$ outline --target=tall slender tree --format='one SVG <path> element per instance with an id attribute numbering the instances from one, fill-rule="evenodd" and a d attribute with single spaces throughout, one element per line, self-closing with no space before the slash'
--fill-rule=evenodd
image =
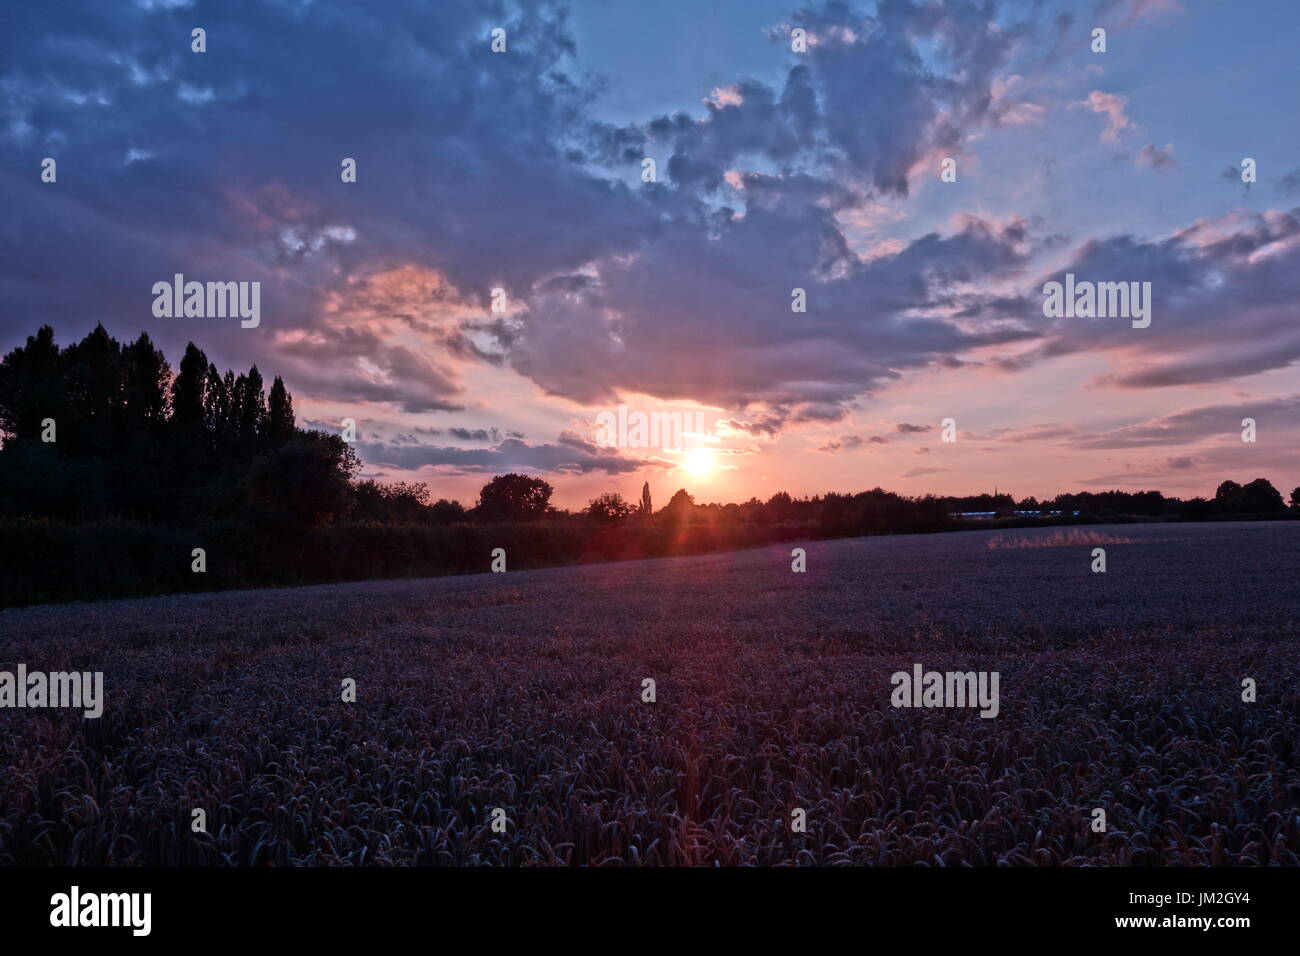
<path id="1" fill-rule="evenodd" d="M 236 391 L 237 413 L 237 436 L 236 451 L 241 460 L 250 460 L 255 457 L 259 450 L 259 436 L 265 433 L 267 415 L 266 402 L 262 377 L 256 365 L 253 365 L 248 373 L 239 377 Z"/>
<path id="2" fill-rule="evenodd" d="M 131 421 L 154 424 L 164 420 L 168 406 L 167 389 L 171 371 L 162 352 L 155 348 L 147 333 L 142 332 L 136 341 L 123 349 L 124 378 L 123 397 L 126 415 Z"/>
<path id="3" fill-rule="evenodd" d="M 191 341 L 187 345 L 176 376 L 171 385 L 171 422 L 183 432 L 190 433 L 201 431 L 205 423 L 205 405 L 206 387 L 210 380 L 209 375 L 210 364 L 205 354 Z"/>
<path id="4" fill-rule="evenodd" d="M 82 341 L 71 346 L 63 352 L 64 384 L 70 405 L 67 423 L 59 423 L 59 441 L 61 448 L 75 457 L 103 457 L 119 449 L 122 433 L 123 389 L 123 370 L 120 344 L 109 335 L 101 322 Z"/>
<path id="5" fill-rule="evenodd" d="M 219 461 L 228 462 L 232 459 L 237 441 L 237 412 L 235 390 L 236 381 L 232 371 L 228 370 L 223 377 L 214 364 L 210 364 L 206 375 L 205 398 L 205 418 L 206 436 Z"/>
<path id="6" fill-rule="evenodd" d="M 293 438 L 296 427 L 291 395 L 287 391 L 281 377 L 275 376 L 269 395 L 268 418 L 264 445 L 268 448 L 275 449 L 282 447 Z"/>
<path id="7" fill-rule="evenodd" d="M 43 419 L 53 419 L 57 423 L 63 416 L 67 395 L 63 384 L 62 357 L 51 326 L 45 325 L 33 336 L 28 337 L 25 345 L 14 349 L 0 360 L 0 432 L 6 439 L 39 441 Z"/>

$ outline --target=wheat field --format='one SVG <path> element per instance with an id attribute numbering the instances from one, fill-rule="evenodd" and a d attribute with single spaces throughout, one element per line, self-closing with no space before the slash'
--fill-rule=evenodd
<path id="1" fill-rule="evenodd" d="M 107 700 L 100 720 L 65 710 L 0 709 L 0 865 L 881 865 L 885 866 L 1294 865 L 1300 861 L 1300 630 L 1300 527 L 1293 523 L 1127 525 L 1109 530 L 1107 573 L 1090 572 L 1092 541 L 1001 547 L 997 531 L 806 542 L 807 573 L 791 573 L 790 546 L 706 556 L 547 570 L 30 608 L 0 612 L 0 669 L 103 671 Z M 927 669 L 999 672 L 1001 706 L 992 720 L 970 709 L 892 708 L 890 675 L 919 663 Z M 1258 700 L 1242 701 L 1242 679 L 1256 681 Z M 344 679 L 356 680 L 356 702 L 341 700 Z M 204 811 L 207 832 L 191 831 L 196 808 Z M 1106 812 L 1105 833 L 1090 826 L 1096 808 Z M 644 679 L 655 680 L 655 702 L 642 700 Z M 791 828 L 793 811 L 804 810 L 806 831 Z M 494 809 L 504 811 L 504 833 L 492 828 Z M 1017 529 L 1017 540 L 1057 532 Z"/>

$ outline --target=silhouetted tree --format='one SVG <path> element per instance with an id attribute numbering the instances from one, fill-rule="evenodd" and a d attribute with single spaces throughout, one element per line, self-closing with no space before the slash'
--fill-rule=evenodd
<path id="1" fill-rule="evenodd" d="M 236 454 L 242 460 L 250 460 L 258 453 L 260 436 L 265 434 L 268 415 L 262 377 L 256 365 L 253 365 L 248 373 L 238 377 L 234 393 L 237 410 Z"/>
<path id="2" fill-rule="evenodd" d="M 466 509 L 460 502 L 444 499 L 440 499 L 428 507 L 430 519 L 435 524 L 445 525 L 465 521 L 467 514 Z"/>
<path id="3" fill-rule="evenodd" d="M 223 378 L 215 364 L 210 363 L 205 374 L 203 393 L 203 416 L 206 442 L 210 449 L 215 451 L 218 460 L 228 460 L 233 456 L 237 433 L 236 416 L 233 394 L 235 379 L 229 370 Z"/>
<path id="4" fill-rule="evenodd" d="M 355 519 L 389 523 L 407 523 L 424 522 L 430 520 L 429 491 L 427 485 L 421 482 L 412 483 L 400 482 L 384 485 L 370 478 L 353 486 L 353 505 L 351 516 Z"/>
<path id="5" fill-rule="evenodd" d="M 168 407 L 168 387 L 171 376 L 171 370 L 162 352 L 155 348 L 147 333 L 142 332 L 135 342 L 124 348 L 122 354 L 124 366 L 123 398 L 126 414 L 130 420 L 147 423 L 151 425 L 164 422 Z"/>
<path id="6" fill-rule="evenodd" d="M 1291 491 L 1289 502 L 1291 509 L 1300 510 L 1300 487 L 1297 487 Z"/>
<path id="7" fill-rule="evenodd" d="M 123 375 L 120 344 L 107 333 L 102 324 L 98 324 L 82 341 L 67 348 L 62 354 L 63 380 L 68 402 L 68 423 L 59 422 L 59 450 L 76 457 L 105 457 L 120 450 Z"/>
<path id="8" fill-rule="evenodd" d="M 100 324 L 81 341 L 60 351 L 48 325 L 0 360 L 0 433 L 5 440 L 0 452 L 0 513 L 90 520 L 108 513 L 139 520 L 191 522 L 202 518 L 235 515 L 245 502 L 248 467 L 264 449 L 281 448 L 302 435 L 294 426 L 291 397 L 277 379 L 275 433 L 279 446 L 270 445 L 271 421 L 257 367 L 237 378 L 229 371 L 223 376 L 194 343 L 189 343 L 174 378 L 165 357 L 145 332 L 123 347 Z M 42 420 L 54 419 L 57 441 L 41 442 Z M 334 456 L 342 474 L 355 455 L 348 449 Z"/>
<path id="9" fill-rule="evenodd" d="M 58 425 L 65 417 L 66 395 L 63 382 L 60 348 L 55 344 L 53 329 L 46 324 L 33 336 L 28 337 L 25 345 L 14 349 L 0 360 L 0 434 L 17 441 L 39 440 L 43 419 L 52 418 Z"/>
<path id="10" fill-rule="evenodd" d="M 1241 491 L 1241 506 L 1240 510 L 1246 513 L 1267 513 L 1285 511 L 1285 506 L 1282 496 L 1270 482 L 1263 478 L 1257 478 L 1246 485 Z"/>
<path id="11" fill-rule="evenodd" d="M 270 391 L 265 446 L 274 449 L 281 447 L 293 437 L 296 428 L 291 396 L 287 391 L 281 378 L 276 376 Z"/>
<path id="12" fill-rule="evenodd" d="M 187 346 L 171 388 L 172 423 L 183 433 L 193 433 L 203 429 L 205 422 L 205 399 L 206 387 L 211 381 L 209 374 L 210 364 L 205 354 L 190 341 Z"/>
<path id="13" fill-rule="evenodd" d="M 589 517 L 602 522 L 616 522 L 624 519 L 633 513 L 633 509 L 618 493 L 605 493 L 590 501 L 589 505 L 586 511 Z"/>
<path id="14" fill-rule="evenodd" d="M 252 517 L 261 524 L 292 529 L 310 527 L 346 513 L 351 491 L 349 481 L 359 465 L 354 451 L 340 436 L 307 430 L 282 448 L 262 455 L 253 462 L 248 474 L 248 502 Z"/>
<path id="15" fill-rule="evenodd" d="M 793 504 L 791 496 L 787 492 L 779 491 L 771 496 L 766 505 L 767 514 L 770 521 L 777 523 L 790 519 L 793 512 Z"/>
<path id="16" fill-rule="evenodd" d="M 640 502 L 639 512 L 643 517 L 648 517 L 653 513 L 650 489 L 647 481 L 643 485 Z"/>
<path id="17" fill-rule="evenodd" d="M 481 489 L 476 510 L 479 517 L 487 521 L 503 521 L 507 520 L 524 521 L 539 519 L 546 514 L 553 488 L 542 479 L 513 473 L 494 477 Z"/>
<path id="18" fill-rule="evenodd" d="M 1221 512 L 1228 513 L 1235 513 L 1241 510 L 1243 488 L 1238 482 L 1226 480 L 1220 484 L 1216 490 L 1214 499 Z"/>
<path id="19" fill-rule="evenodd" d="M 695 504 L 692 496 L 683 489 L 679 489 L 671 498 L 660 514 L 675 520 L 682 520 L 690 516 L 694 512 Z"/>

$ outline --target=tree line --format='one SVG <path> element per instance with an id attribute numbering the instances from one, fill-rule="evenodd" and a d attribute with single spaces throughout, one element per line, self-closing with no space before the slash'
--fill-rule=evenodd
<path id="1" fill-rule="evenodd" d="M 159 524 L 185 524 L 234 513 L 277 524 L 305 524 L 336 514 L 348 503 L 350 481 L 360 462 L 342 438 L 296 427 L 292 398 L 278 376 L 268 391 L 256 364 L 245 373 L 221 372 L 196 345 L 189 343 L 175 373 L 145 332 L 125 346 L 108 334 L 101 323 L 81 341 L 60 350 L 48 325 L 0 359 L 0 516 L 38 516 L 79 523 L 108 516 Z"/>
<path id="2" fill-rule="evenodd" d="M 506 547 L 513 568 L 688 554 L 800 539 L 951 530 L 981 525 L 962 515 L 979 512 L 1002 524 L 1111 520 L 1122 517 L 1191 521 L 1238 515 L 1282 515 L 1288 506 L 1268 480 L 1224 481 L 1210 498 L 1182 500 L 1155 491 L 1063 493 L 1046 502 L 999 493 L 960 497 L 904 496 L 882 489 L 796 498 L 785 492 L 740 503 L 699 504 L 682 488 L 656 510 L 648 482 L 635 504 L 610 491 L 574 513 L 552 505 L 553 486 L 541 478 L 515 473 L 491 477 L 472 505 L 433 496 L 426 483 L 358 480 L 359 459 L 340 435 L 297 427 L 292 397 L 277 375 L 268 389 L 256 364 L 246 372 L 220 371 L 194 343 L 188 344 L 175 371 L 145 333 L 123 345 L 99 325 L 81 341 L 60 349 L 48 325 L 0 359 L 0 605 L 198 589 L 483 571 L 491 549 Z M 188 558 L 196 547 L 209 554 L 208 570 L 195 575 Z M 1299 487 L 1289 496 L 1292 513 L 1300 511 Z"/>

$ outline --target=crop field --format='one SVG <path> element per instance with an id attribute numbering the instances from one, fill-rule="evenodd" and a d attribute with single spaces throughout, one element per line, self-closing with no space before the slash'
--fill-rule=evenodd
<path id="1" fill-rule="evenodd" d="M 0 612 L 0 669 L 103 671 L 106 703 L 98 720 L 69 709 L 0 709 L 0 864 L 9 865 L 1087 865 L 1295 865 L 1300 862 L 1300 525 L 1259 523 L 1103 526 L 1089 540 L 1064 539 L 1056 528 L 807 542 L 807 573 L 792 573 L 790 547 L 561 569 L 30 608 Z M 995 718 L 968 707 L 891 707 L 892 673 L 924 670 L 997 672 L 1001 705 Z M 1107 572 L 1091 572 L 1095 546 L 1106 548 Z M 356 680 L 356 702 L 341 700 L 344 680 Z M 196 809 L 206 814 L 206 832 L 191 831 Z M 1258 699 L 1243 701 L 1244 679 L 1254 680 Z M 654 702 L 642 700 L 645 679 L 654 680 Z M 1095 809 L 1105 811 L 1105 832 L 1093 829 Z"/>

